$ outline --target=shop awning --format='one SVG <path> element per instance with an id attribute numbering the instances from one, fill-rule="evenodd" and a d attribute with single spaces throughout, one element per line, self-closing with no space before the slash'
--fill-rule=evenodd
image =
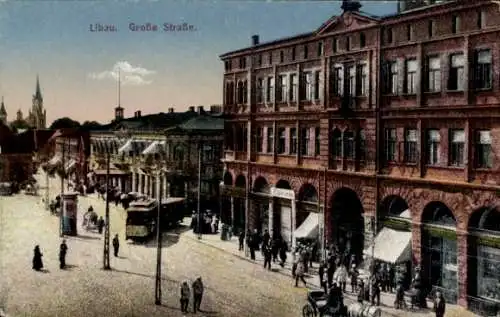
<path id="1" fill-rule="evenodd" d="M 375 259 L 388 263 L 395 264 L 411 260 L 411 232 L 401 231 L 388 228 L 383 228 L 377 235 L 375 239 L 375 244 L 373 254 Z M 372 248 L 370 246 L 364 250 L 364 254 L 368 256 L 372 256 Z"/>
<path id="2" fill-rule="evenodd" d="M 157 141 L 153 141 L 142 153 L 143 155 L 156 154 L 160 153 L 161 147 L 160 149 L 159 142 Z"/>
<path id="3" fill-rule="evenodd" d="M 121 153 L 125 153 L 129 152 L 133 150 L 133 140 L 131 139 L 129 139 L 124 145 L 119 148 L 118 152 Z"/>
<path id="4" fill-rule="evenodd" d="M 62 162 L 62 160 L 60 156 L 59 155 L 55 155 L 55 156 L 51 158 L 48 162 L 48 165 L 53 165 L 53 166 L 58 164 Z"/>
<path id="5" fill-rule="evenodd" d="M 74 168 L 75 166 L 76 168 L 76 161 L 72 159 L 67 163 L 65 168 L 66 172 L 68 172 Z"/>
<path id="6" fill-rule="evenodd" d="M 319 232 L 319 215 L 316 213 L 311 212 L 304 221 L 294 232 L 294 237 L 297 238 L 315 238 L 318 236 Z"/>

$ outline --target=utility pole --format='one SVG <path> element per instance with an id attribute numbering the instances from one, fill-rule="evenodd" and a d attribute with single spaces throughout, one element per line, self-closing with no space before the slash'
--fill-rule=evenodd
<path id="1" fill-rule="evenodd" d="M 198 239 L 201 240 L 202 238 L 202 231 L 203 227 L 201 224 L 202 217 L 201 216 L 201 171 L 202 151 L 202 146 L 201 142 L 199 143 L 198 144 L 198 186 L 197 201 L 197 205 L 198 219 L 197 223 L 198 229 Z"/>
<path id="2" fill-rule="evenodd" d="M 50 198 L 49 187 L 50 187 L 49 182 L 49 178 L 48 167 L 47 170 L 45 173 L 46 186 L 45 195 L 45 206 L 46 210 L 49 210 L 50 208 L 50 201 L 49 203 Z"/>
<path id="3" fill-rule="evenodd" d="M 110 149 L 106 149 L 106 188 L 105 221 L 104 245 L 103 258 L 103 270 L 110 270 L 110 260 L 109 256 L 110 239 L 109 208 L 109 185 L 110 163 Z"/>
<path id="4" fill-rule="evenodd" d="M 160 182 L 157 182 L 158 191 L 158 200 L 156 228 L 157 232 L 157 261 L 156 272 L 155 295 L 155 305 L 161 305 L 161 300 L 162 296 L 161 285 L 162 280 L 161 277 L 161 273 L 162 251 L 162 239 L 161 216 L 161 191 L 159 186 Z M 158 180 L 159 178 L 161 172 L 158 172 Z"/>
<path id="5" fill-rule="evenodd" d="M 64 205 L 63 200 L 64 188 L 65 168 L 65 150 L 66 140 L 64 136 L 63 135 L 62 150 L 62 167 L 61 176 L 60 197 L 60 201 L 59 199 L 60 205 L 59 217 L 60 229 L 60 237 L 64 237 L 63 224 L 63 211 Z"/>

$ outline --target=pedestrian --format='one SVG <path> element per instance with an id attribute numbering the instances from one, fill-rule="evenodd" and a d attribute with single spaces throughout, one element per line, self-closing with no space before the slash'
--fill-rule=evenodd
<path id="1" fill-rule="evenodd" d="M 327 293 L 327 284 L 325 278 L 325 268 L 326 266 L 324 262 L 321 262 L 318 271 L 319 279 L 320 283 L 320 287 L 324 289 L 325 293 Z"/>
<path id="2" fill-rule="evenodd" d="M 67 252 L 68 248 L 66 244 L 66 240 L 62 240 L 62 242 L 60 245 L 59 255 L 60 269 L 64 269 L 66 265 L 65 257 L 66 257 Z"/>
<path id="3" fill-rule="evenodd" d="M 330 261 L 328 264 L 327 273 L 327 279 L 328 289 L 330 289 L 332 287 L 333 283 L 333 278 L 335 271 L 336 267 L 335 264 Z"/>
<path id="4" fill-rule="evenodd" d="M 299 261 L 295 262 L 297 263 L 297 266 L 295 274 L 295 287 L 298 287 L 299 278 L 304 284 L 304 287 L 307 286 L 307 283 L 305 279 L 304 278 L 304 273 L 305 269 L 304 266 L 304 262 L 299 260 Z"/>
<path id="5" fill-rule="evenodd" d="M 288 246 L 286 242 L 281 238 L 279 253 L 280 261 L 281 259 L 280 266 L 283 267 L 284 267 L 287 257 Z"/>
<path id="6" fill-rule="evenodd" d="M 114 237 L 112 242 L 114 251 L 114 256 L 117 257 L 118 257 L 119 247 L 119 241 L 118 234 L 115 234 L 115 237 Z"/>
<path id="7" fill-rule="evenodd" d="M 99 234 L 102 234 L 104 226 L 105 226 L 105 222 L 102 216 L 98 219 L 97 223 L 98 229 Z"/>
<path id="8" fill-rule="evenodd" d="M 39 271 L 43 268 L 43 264 L 42 260 L 43 254 L 41 253 L 39 245 L 36 245 L 34 249 L 34 254 L 32 262 L 32 267 L 34 270 Z"/>
<path id="9" fill-rule="evenodd" d="M 446 304 L 443 296 L 441 292 L 437 291 L 436 293 L 436 297 L 434 301 L 434 305 L 433 309 L 436 317 L 444 317 L 446 308 Z"/>
<path id="10" fill-rule="evenodd" d="M 270 240 L 270 235 L 268 231 L 269 230 L 265 230 L 263 235 L 262 238 L 262 249 L 263 251 L 265 246 L 266 248 L 269 244 Z"/>
<path id="11" fill-rule="evenodd" d="M 357 290 L 358 288 L 357 301 L 362 304 L 363 304 L 365 297 L 365 286 L 363 280 L 360 280 L 358 286 Z"/>
<path id="12" fill-rule="evenodd" d="M 406 309 L 406 303 L 404 297 L 404 289 L 402 284 L 398 284 L 396 287 L 396 291 L 395 302 L 394 307 L 395 305 L 395 309 Z"/>
<path id="13" fill-rule="evenodd" d="M 357 290 L 359 272 L 357 269 L 356 264 L 353 263 L 350 272 L 351 291 L 353 293 L 355 293 Z"/>
<path id="14" fill-rule="evenodd" d="M 370 296 L 371 298 L 370 300 L 372 305 L 380 306 L 380 293 L 381 291 L 380 286 L 380 282 L 376 275 L 373 275 L 370 282 L 371 286 L 371 292 Z"/>
<path id="15" fill-rule="evenodd" d="M 243 251 L 244 247 L 245 234 L 244 230 L 242 230 L 239 235 L 239 251 Z"/>
<path id="16" fill-rule="evenodd" d="M 346 290 L 346 286 L 348 274 L 347 270 L 344 264 L 340 264 L 335 273 L 336 275 L 336 280 L 340 290 L 343 292 L 347 291 Z"/>
<path id="17" fill-rule="evenodd" d="M 204 286 L 201 277 L 199 277 L 193 282 L 192 286 L 193 296 L 193 305 L 194 313 L 195 313 L 200 310 L 200 306 L 202 301 L 204 289 Z"/>
<path id="18" fill-rule="evenodd" d="M 264 246 L 264 251 L 263 249 L 264 255 L 264 268 L 269 268 L 267 269 L 271 270 L 271 266 L 272 254 L 271 250 L 269 246 Z"/>
<path id="19" fill-rule="evenodd" d="M 181 286 L 181 296 L 180 300 L 181 308 L 181 312 L 187 313 L 188 312 L 190 293 L 190 289 L 189 285 L 187 281 L 184 281 Z"/>

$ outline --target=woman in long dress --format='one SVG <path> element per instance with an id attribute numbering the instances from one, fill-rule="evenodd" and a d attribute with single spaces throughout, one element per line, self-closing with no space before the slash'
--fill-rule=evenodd
<path id="1" fill-rule="evenodd" d="M 36 245 L 34 249 L 33 264 L 33 269 L 37 271 L 39 271 L 43 268 L 43 264 L 42 259 L 43 254 L 42 254 L 38 245 Z"/>

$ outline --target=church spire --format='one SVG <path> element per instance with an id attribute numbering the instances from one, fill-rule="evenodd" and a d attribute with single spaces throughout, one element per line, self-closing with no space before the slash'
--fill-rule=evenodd
<path id="1" fill-rule="evenodd" d="M 35 98 L 41 100 L 42 98 L 40 86 L 39 80 L 39 76 L 37 73 L 36 82 L 36 89 Z"/>
<path id="2" fill-rule="evenodd" d="M 4 102 L 4 98 L 3 95 L 1 99 L 0 110 L 0 115 L 6 116 L 7 114 L 7 113 Z"/>

